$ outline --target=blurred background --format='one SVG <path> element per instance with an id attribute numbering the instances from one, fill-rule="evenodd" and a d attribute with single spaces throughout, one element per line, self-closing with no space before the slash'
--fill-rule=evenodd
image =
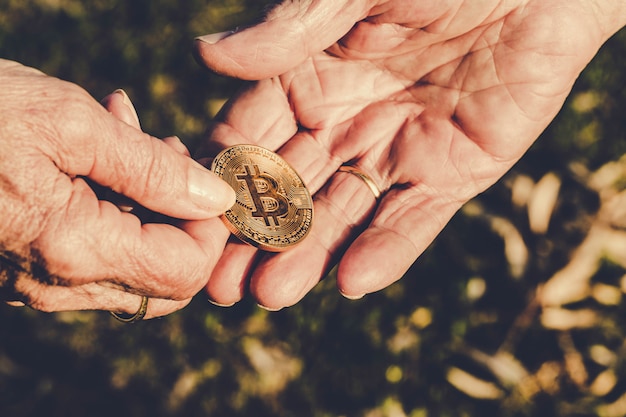
<path id="1" fill-rule="evenodd" d="M 272 314 L 261 309 L 249 298 L 228 309 L 215 307 L 199 295 L 186 310 L 161 319 L 125 326 L 103 312 L 44 313 L 0 305 L 0 416 L 152 416 L 280 416 L 349 417 L 626 416 L 626 116 L 626 32 L 611 38 L 580 78 L 560 114 L 530 151 L 499 183 L 464 207 L 400 282 L 356 302 L 340 297 L 331 275 L 298 305 Z M 240 84 L 201 69 L 190 54 L 193 37 L 246 25 L 260 17 L 269 0 L 91 0 L 0 0 L 0 55 L 81 85 L 97 99 L 118 88 L 124 88 L 134 101 L 145 130 L 159 137 L 178 134 L 192 149 L 209 120 Z"/>

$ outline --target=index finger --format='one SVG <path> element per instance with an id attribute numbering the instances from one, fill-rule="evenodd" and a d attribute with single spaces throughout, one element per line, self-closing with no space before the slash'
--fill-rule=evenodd
<path id="1" fill-rule="evenodd" d="M 106 281 L 133 292 L 152 297 L 184 300 L 196 294 L 205 283 L 215 262 L 222 250 L 219 244 L 212 245 L 206 242 L 201 245 L 185 232 L 169 224 L 142 224 L 136 216 L 121 211 L 112 203 L 98 200 L 91 188 L 82 179 L 78 178 L 71 182 L 71 195 L 66 206 L 50 214 L 47 226 L 33 243 L 33 253 L 37 253 L 42 259 L 44 268 L 43 276 L 36 277 L 43 281 L 57 280 L 79 285 L 91 282 Z"/>

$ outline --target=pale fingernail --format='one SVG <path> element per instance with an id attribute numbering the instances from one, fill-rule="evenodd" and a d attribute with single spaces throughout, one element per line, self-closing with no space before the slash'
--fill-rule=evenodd
<path id="1" fill-rule="evenodd" d="M 23 307 L 26 305 L 22 302 L 18 301 L 7 301 L 6 304 L 13 307 Z"/>
<path id="2" fill-rule="evenodd" d="M 225 304 L 219 303 L 209 298 L 208 301 L 212 304 L 219 307 L 225 307 L 223 308 L 231 307 L 236 304 L 234 302 L 229 304 Z"/>
<path id="3" fill-rule="evenodd" d="M 130 110 L 133 117 L 137 124 L 137 125 L 141 125 L 135 108 L 127 93 L 122 89 L 118 89 L 113 92 L 122 96 L 122 101 L 127 107 Z"/>
<path id="4" fill-rule="evenodd" d="M 259 304 L 257 304 L 257 306 L 264 310 L 271 312 L 277 312 L 283 309 L 282 307 L 276 308 L 272 308 Z"/>
<path id="5" fill-rule="evenodd" d="M 202 42 L 209 44 L 215 44 L 221 40 L 235 33 L 235 31 L 224 31 L 226 32 L 222 32 L 205 35 L 197 37 L 195 39 Z"/>
<path id="6" fill-rule="evenodd" d="M 352 300 L 358 300 L 363 298 L 366 294 L 356 295 L 349 295 L 341 291 L 339 291 L 342 296 L 347 299 Z"/>
<path id="7" fill-rule="evenodd" d="M 217 177 L 214 173 L 194 162 L 189 169 L 188 178 L 188 191 L 192 200 L 197 206 L 213 215 L 217 215 L 223 213 L 234 205 L 236 200 L 236 196 L 234 191 L 228 184 Z"/>

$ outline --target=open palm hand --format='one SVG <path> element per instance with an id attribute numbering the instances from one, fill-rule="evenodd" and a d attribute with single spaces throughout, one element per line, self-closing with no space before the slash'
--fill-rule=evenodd
<path id="1" fill-rule="evenodd" d="M 297 302 L 339 261 L 337 276 L 339 290 L 351 299 L 383 288 L 400 278 L 464 203 L 497 181 L 524 153 L 559 110 L 577 76 L 607 37 L 618 29 L 600 25 L 598 13 L 586 3 L 567 0 L 496 1 L 430 0 L 354 1 L 314 0 L 284 3 L 273 10 L 262 24 L 230 35 L 213 35 L 197 43 L 199 57 L 209 68 L 228 75 L 257 81 L 233 98 L 221 112 L 199 157 L 214 154 L 217 149 L 239 143 L 254 143 L 279 152 L 299 173 L 314 196 L 315 219 L 311 235 L 295 248 L 280 254 L 263 254 L 246 245 L 231 241 L 206 286 L 210 297 L 219 304 L 233 304 L 243 296 L 246 282 L 261 305 L 275 310 Z M 354 165 L 371 177 L 383 193 L 378 202 L 364 182 L 352 175 L 337 171 L 342 164 Z M 227 238 L 228 233 L 215 222 L 209 222 L 203 232 Z"/>

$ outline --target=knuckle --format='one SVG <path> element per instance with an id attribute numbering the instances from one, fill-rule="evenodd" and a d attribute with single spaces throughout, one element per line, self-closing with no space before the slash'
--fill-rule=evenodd
<path id="1" fill-rule="evenodd" d="M 201 267 L 199 268 L 193 268 L 182 273 L 178 278 L 173 280 L 171 285 L 172 291 L 172 300 L 181 301 L 191 298 L 201 291 L 208 279 L 208 274 L 204 273 L 205 269 Z"/>
<path id="2" fill-rule="evenodd" d="M 187 187 L 181 174 L 179 158 L 184 158 L 163 143 L 144 133 L 136 133 L 137 140 L 118 143 L 116 149 L 111 148 L 106 151 L 109 155 L 109 163 L 115 167 L 114 176 L 103 180 L 116 191 L 129 196 L 141 203 L 148 204 L 157 198 L 171 198 Z"/>
<path id="3" fill-rule="evenodd" d="M 93 118 L 90 109 L 94 108 L 94 101 L 87 92 L 77 85 L 62 80 L 52 79 L 54 84 L 48 88 L 50 91 L 46 102 L 38 104 L 43 109 L 36 112 L 44 118 L 48 118 L 50 123 L 42 123 L 43 119 L 35 127 L 38 129 L 44 129 L 46 134 L 43 136 L 48 139 L 57 138 L 62 138 L 68 134 L 72 134 L 77 137 L 81 137 L 93 127 L 90 124 Z M 58 123 L 61 119 L 64 123 Z"/>
<path id="4" fill-rule="evenodd" d="M 173 168 L 178 165 L 177 161 L 181 156 L 162 143 L 154 141 L 149 141 L 149 155 L 146 156 L 145 161 L 149 161 L 148 166 L 143 168 L 141 174 L 144 179 L 141 190 L 137 191 L 143 200 L 158 191 L 159 194 L 176 194 L 181 190 L 186 189 L 186 185 L 183 181 L 183 177 L 179 174 L 184 171 Z"/>
<path id="5" fill-rule="evenodd" d="M 0 203 L 0 212 L 4 220 L 0 223 L 0 243 L 3 247 L 14 248 L 32 241 L 41 231 L 44 226 L 47 207 L 46 197 L 50 197 L 50 194 L 42 183 L 45 180 L 34 181 L 33 174 L 26 169 L 20 167 L 4 168 L 0 160 L 0 183 L 0 192 L 2 196 Z"/>
<path id="6" fill-rule="evenodd" d="M 189 256 L 175 256 L 159 257 L 152 253 L 151 256 L 143 257 L 144 261 L 137 266 L 139 272 L 137 275 L 140 281 L 133 285 L 134 287 L 143 288 L 147 291 L 163 298 L 178 301 L 183 301 L 193 297 L 203 288 L 208 280 L 209 270 L 210 266 L 208 260 L 200 259 L 193 259 Z"/>
<path id="7" fill-rule="evenodd" d="M 80 256 L 79 248 L 84 247 L 74 235 L 68 233 L 52 236 L 49 234 L 43 234 L 34 244 L 34 248 L 31 252 L 39 259 L 34 259 L 36 267 L 33 271 L 36 279 L 42 282 L 50 284 L 57 284 L 64 280 L 62 277 L 70 277 L 76 273 L 76 258 Z"/>

